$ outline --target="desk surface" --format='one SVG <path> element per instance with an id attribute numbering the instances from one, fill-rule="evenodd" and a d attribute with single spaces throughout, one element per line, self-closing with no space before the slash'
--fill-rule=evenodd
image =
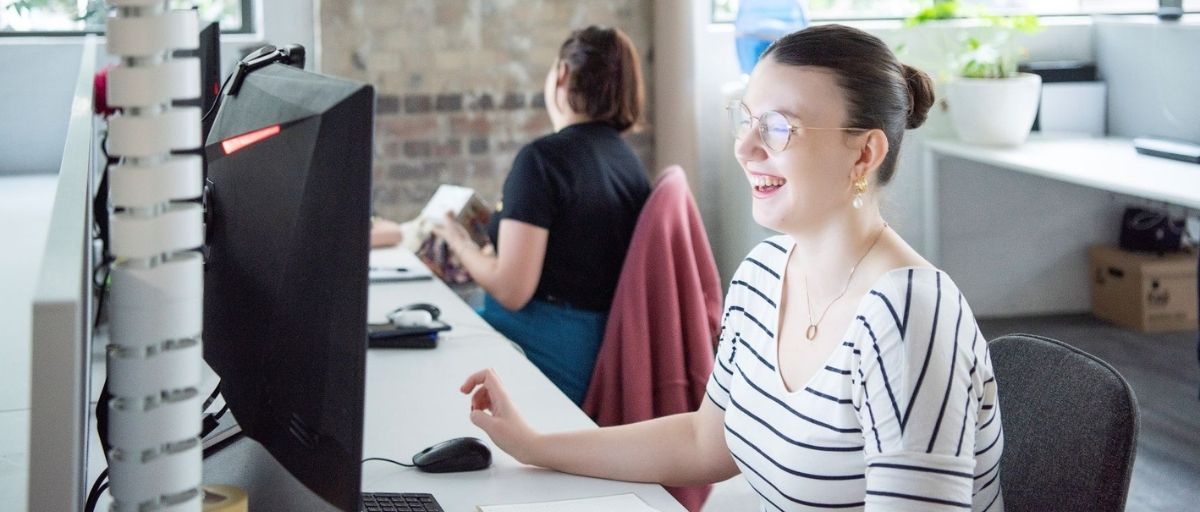
<path id="1" fill-rule="evenodd" d="M 988 147 L 963 143 L 956 140 L 931 140 L 926 142 L 926 148 L 935 153 L 1010 169 L 1061 181 L 1193 208 L 1200 208 L 1200 165 L 1138 154 L 1130 139 L 1113 137 L 1097 138 L 1066 134 L 1033 134 L 1024 145 L 1012 148 Z"/>
<path id="2" fill-rule="evenodd" d="M 437 280 L 371 285 L 369 296 L 369 320 L 378 321 L 393 308 L 414 302 L 434 302 L 453 329 L 443 334 L 435 350 L 370 349 L 367 360 L 366 409 L 363 457 L 383 457 L 406 460 L 425 447 L 453 437 L 472 436 L 489 439 L 468 421 L 469 399 L 457 390 L 469 374 L 489 366 L 498 372 L 523 415 L 534 428 L 545 431 L 593 428 L 595 424 L 504 338 L 481 319 L 443 283 Z M 363 467 L 363 491 L 432 492 L 447 511 L 469 511 L 479 504 L 515 503 L 605 495 L 634 492 L 650 505 L 662 511 L 683 511 L 682 507 L 659 485 L 628 483 L 568 475 L 521 465 L 507 454 L 493 447 L 493 467 L 479 472 L 448 474 L 429 474 L 385 463 L 369 462 Z M 372 252 L 372 265 L 407 265 L 420 264 L 410 253 L 396 249 Z"/>

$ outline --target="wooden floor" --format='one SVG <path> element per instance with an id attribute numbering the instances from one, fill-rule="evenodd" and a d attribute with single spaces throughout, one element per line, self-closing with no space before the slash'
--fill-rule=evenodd
<path id="1" fill-rule="evenodd" d="M 984 320 L 979 321 L 983 334 L 989 339 L 1016 332 L 1041 335 L 1063 341 L 1104 360 L 1116 368 L 1131 385 L 1138 401 L 1140 413 L 1140 429 L 1133 475 L 1126 510 L 1132 512 L 1155 511 L 1200 511 L 1200 364 L 1197 359 L 1197 331 L 1156 334 L 1137 333 L 1109 325 L 1086 315 L 1061 316 Z"/>

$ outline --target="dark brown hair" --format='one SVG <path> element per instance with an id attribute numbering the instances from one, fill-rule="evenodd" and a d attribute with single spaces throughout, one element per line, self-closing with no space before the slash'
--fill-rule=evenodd
<path id="1" fill-rule="evenodd" d="M 878 182 L 882 185 L 888 183 L 894 174 L 898 155 L 905 129 L 917 128 L 923 123 L 934 100 L 933 88 L 929 76 L 922 71 L 899 62 L 889 48 L 878 38 L 861 30 L 841 25 L 822 25 L 807 28 L 782 37 L 767 48 L 762 59 L 773 58 L 775 62 L 796 66 L 811 66 L 825 68 L 834 72 L 838 83 L 845 95 L 849 128 L 882 129 L 889 142 L 889 150 L 878 170 Z"/>
<path id="2" fill-rule="evenodd" d="M 624 131 L 638 124 L 644 105 L 644 94 L 640 60 L 635 47 L 627 35 L 618 29 L 594 26 L 590 26 L 573 32 L 562 45 L 559 52 L 559 60 L 566 64 L 568 72 L 568 103 L 573 110 L 584 113 L 594 120 L 607 123 L 620 131 Z"/>

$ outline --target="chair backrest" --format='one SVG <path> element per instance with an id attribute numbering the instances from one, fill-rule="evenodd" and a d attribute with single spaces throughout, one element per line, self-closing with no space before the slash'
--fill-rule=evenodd
<path id="1" fill-rule="evenodd" d="M 1136 446 L 1138 415 L 1136 399 L 1129 385 L 1113 367 L 1098 358 L 1056 340 L 1027 334 L 1010 334 L 991 341 L 989 347 L 997 383 L 1005 442 L 1000 468 L 1005 510 L 1104 511 L 1124 511 Z"/>

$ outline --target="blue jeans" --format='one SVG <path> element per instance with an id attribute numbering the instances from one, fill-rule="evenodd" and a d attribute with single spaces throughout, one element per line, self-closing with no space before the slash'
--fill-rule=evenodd
<path id="1" fill-rule="evenodd" d="M 478 312 L 492 327 L 522 347 L 528 359 L 577 405 L 581 405 L 586 394 L 605 329 L 607 312 L 584 310 L 533 300 L 519 311 L 508 311 L 489 295 L 485 294 L 482 308 Z"/>

